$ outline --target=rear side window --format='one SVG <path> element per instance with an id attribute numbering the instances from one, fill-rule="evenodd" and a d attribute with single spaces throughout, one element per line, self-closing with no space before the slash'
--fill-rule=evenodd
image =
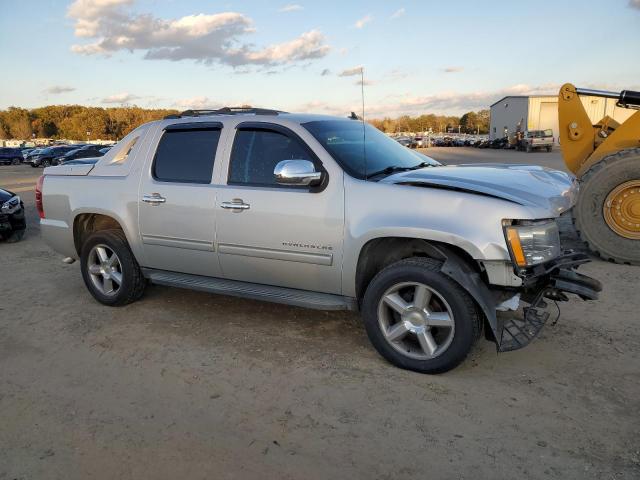
<path id="1" fill-rule="evenodd" d="M 165 131 L 159 143 L 155 156 L 152 173 L 154 178 L 160 181 L 171 182 L 194 183 L 209 184 L 211 180 L 216 151 L 220 135 L 220 129 L 189 129 L 187 130 L 169 130 Z"/>
<path id="2" fill-rule="evenodd" d="M 235 137 L 231 158 L 228 183 L 233 184 L 280 187 L 275 181 L 274 170 L 279 161 L 297 159 L 313 161 L 305 146 L 297 139 L 276 131 L 263 129 L 244 129 L 238 131 Z"/>

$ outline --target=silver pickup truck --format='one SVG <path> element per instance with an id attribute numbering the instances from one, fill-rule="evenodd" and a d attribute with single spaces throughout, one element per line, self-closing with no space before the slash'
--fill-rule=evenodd
<path id="1" fill-rule="evenodd" d="M 565 173 L 535 166 L 491 165 L 445 166 L 405 147 L 357 119 L 285 113 L 268 109 L 224 109 L 212 111 L 190 111 L 140 126 L 94 163 L 46 168 L 37 185 L 36 196 L 43 238 L 70 263 L 78 259 L 84 282 L 95 299 L 106 305 L 122 305 L 139 299 L 148 283 L 173 286 L 326 310 L 350 309 L 360 311 L 370 340 L 382 356 L 399 367 L 427 373 L 445 372 L 462 362 L 482 331 L 502 352 L 523 347 L 535 337 L 549 316 L 546 308 L 550 300 L 566 300 L 566 292 L 595 300 L 600 283 L 575 271 L 587 256 L 562 250 L 556 218 L 574 205 L 578 183 Z"/>

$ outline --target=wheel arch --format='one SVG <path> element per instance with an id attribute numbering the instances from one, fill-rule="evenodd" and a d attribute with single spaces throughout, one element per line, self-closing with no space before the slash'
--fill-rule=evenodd
<path id="1" fill-rule="evenodd" d="M 80 212 L 75 215 L 73 221 L 73 234 L 74 246 L 78 256 L 80 256 L 83 244 L 90 235 L 95 232 L 105 230 L 121 230 L 131 245 L 131 243 L 126 231 L 123 227 L 123 222 L 115 216 L 104 212 Z"/>
<path id="2" fill-rule="evenodd" d="M 490 329 L 494 339 L 497 338 L 497 320 L 494 300 L 487 286 L 486 274 L 482 270 L 479 264 L 469 253 L 459 246 L 432 240 L 418 238 L 396 237 L 380 237 L 369 240 L 361 249 L 358 258 L 355 279 L 355 289 L 358 305 L 362 301 L 368 285 L 376 274 L 387 266 L 401 260 L 413 257 L 424 257 L 436 259 L 442 262 L 441 271 L 457 283 L 471 295 L 478 309 L 483 315 L 483 320 Z"/>

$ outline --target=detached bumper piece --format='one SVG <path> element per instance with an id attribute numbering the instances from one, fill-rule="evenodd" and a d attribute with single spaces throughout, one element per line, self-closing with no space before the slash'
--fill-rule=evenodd
<path id="1" fill-rule="evenodd" d="M 524 347 L 537 337 L 551 315 L 550 308 L 552 302 L 564 301 L 568 300 L 567 294 L 574 294 L 585 300 L 595 300 L 602 289 L 601 282 L 577 272 L 573 269 L 588 260 L 580 254 L 570 254 L 558 259 L 554 266 L 548 266 L 541 276 L 530 276 L 525 280 L 526 290 L 523 295 L 523 299 L 529 305 L 507 315 L 498 316 L 498 330 L 497 343 L 499 352 L 513 351 Z"/>

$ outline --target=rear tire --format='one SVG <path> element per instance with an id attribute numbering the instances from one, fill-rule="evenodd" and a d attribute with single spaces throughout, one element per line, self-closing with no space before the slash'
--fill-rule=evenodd
<path id="1" fill-rule="evenodd" d="M 82 246 L 81 259 L 81 270 L 84 282 L 90 292 L 96 300 L 105 305 L 112 306 L 122 306 L 139 299 L 143 294 L 146 285 L 146 281 L 136 260 L 130 249 L 124 233 L 120 230 L 105 230 L 91 234 Z M 106 254 L 105 258 L 101 260 L 102 254 Z"/>
<path id="2" fill-rule="evenodd" d="M 19 165 L 21 162 L 22 161 L 18 158 L 14 158 L 12 162 L 13 165 Z"/>
<path id="3" fill-rule="evenodd" d="M 603 159 L 591 167 L 580 179 L 580 189 L 578 199 L 573 211 L 574 223 L 580 237 L 587 245 L 590 250 L 598 254 L 601 258 L 618 263 L 640 265 L 640 239 L 627 238 L 615 232 L 608 224 L 604 213 L 607 197 L 616 187 L 633 180 L 640 180 L 640 149 L 627 149 L 619 152 Z"/>
<path id="4" fill-rule="evenodd" d="M 383 357 L 397 367 L 422 373 L 435 374 L 451 370 L 464 360 L 479 336 L 482 323 L 470 295 L 455 282 L 440 271 L 441 263 L 432 259 L 416 257 L 399 261 L 387 267 L 377 274 L 367 288 L 362 304 L 362 314 L 366 331 L 372 344 Z"/>
<path id="5" fill-rule="evenodd" d="M 43 168 L 46 168 L 51 166 L 51 160 L 47 159 L 46 159 L 41 162 Z"/>

